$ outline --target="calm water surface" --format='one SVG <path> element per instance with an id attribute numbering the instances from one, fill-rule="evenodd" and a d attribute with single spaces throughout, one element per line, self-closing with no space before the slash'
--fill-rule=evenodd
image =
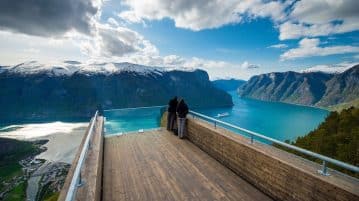
<path id="1" fill-rule="evenodd" d="M 300 136 L 306 135 L 309 132 L 317 127 L 325 118 L 328 115 L 329 111 L 321 109 L 315 108 L 282 103 L 270 102 L 241 98 L 233 91 L 228 93 L 232 95 L 234 106 L 230 108 L 194 109 L 198 112 L 209 116 L 214 117 L 218 114 L 228 112 L 230 116 L 220 118 L 220 120 L 245 128 L 282 141 L 289 139 L 289 140 L 293 140 Z"/>
<path id="2" fill-rule="evenodd" d="M 106 118 L 105 125 L 105 135 L 114 135 L 123 134 L 129 132 L 139 131 L 140 129 L 145 130 L 156 128 L 160 127 L 160 120 L 162 115 L 165 108 L 163 107 L 146 107 L 142 108 L 136 108 L 120 109 L 108 110 L 103 113 Z"/>
<path id="3" fill-rule="evenodd" d="M 209 116 L 214 117 L 221 113 L 228 113 L 230 115 L 219 119 L 221 120 L 262 134 L 282 141 L 289 139 L 289 140 L 293 140 L 300 136 L 302 136 L 314 129 L 323 121 L 328 114 L 328 111 L 316 108 L 280 103 L 262 101 L 240 98 L 235 91 L 229 92 L 232 96 L 234 104 L 234 107 L 220 108 L 192 109 L 195 111 Z M 135 131 L 142 129 L 144 130 L 159 127 L 162 107 L 153 107 L 155 108 L 124 109 L 107 111 L 105 112 L 106 120 L 105 126 L 106 130 L 106 135 L 118 134 Z"/>
<path id="4" fill-rule="evenodd" d="M 195 111 L 213 117 L 221 113 L 229 112 L 229 116 L 218 119 L 239 126 L 246 129 L 261 133 L 261 134 L 283 141 L 288 139 L 293 140 L 300 136 L 306 135 L 309 132 L 317 127 L 325 118 L 328 114 L 328 111 L 316 108 L 280 103 L 262 101 L 240 98 L 235 91 L 230 92 L 235 106 L 226 108 L 218 108 L 192 109 Z M 117 134 L 135 131 L 142 129 L 150 129 L 159 127 L 160 124 L 161 112 L 165 109 L 161 107 L 156 107 L 152 108 L 128 109 L 105 111 L 106 121 L 105 126 L 107 135 Z M 7 125 L 0 126 L 0 135 L 6 135 L 10 133 L 24 130 L 21 124 L 13 127 Z M 30 125 L 40 127 L 35 131 L 37 135 L 41 134 L 38 130 L 47 132 L 47 128 L 42 128 L 45 122 Z M 33 135 L 30 132 L 25 135 Z M 62 127 L 57 124 L 56 127 Z"/>

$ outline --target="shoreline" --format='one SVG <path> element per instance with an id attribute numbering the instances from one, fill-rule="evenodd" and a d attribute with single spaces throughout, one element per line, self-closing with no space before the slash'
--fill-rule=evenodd
<path id="1" fill-rule="evenodd" d="M 237 91 L 238 90 L 233 90 L 235 91 L 225 91 L 231 95 L 235 95 L 242 99 L 247 99 L 259 101 L 274 103 L 279 103 L 293 105 L 297 106 L 306 107 L 317 109 L 325 110 L 330 112 L 333 111 L 328 108 L 330 107 L 323 107 L 307 105 L 302 104 L 298 103 L 285 102 L 281 101 L 277 101 L 265 100 L 259 99 L 248 97 L 244 97 L 239 95 Z"/>
<path id="2" fill-rule="evenodd" d="M 10 131 L 0 132 L 0 137 L 26 141 L 48 140 L 48 142 L 41 146 L 46 147 L 46 151 L 43 152 L 36 156 L 37 159 L 42 159 L 53 162 L 62 162 L 66 163 L 71 164 L 74 157 L 76 151 L 81 141 L 87 127 L 87 123 L 72 123 L 50 122 L 51 123 L 32 124 L 16 125 L 12 125 L 5 127 L 5 129 L 8 127 L 18 127 L 18 129 L 11 129 Z M 57 128 L 54 126 L 60 126 Z"/>
<path id="3" fill-rule="evenodd" d="M 50 123 L 33 124 L 11 125 L 0 128 L 0 137 L 3 138 L 14 139 L 22 141 L 33 142 L 46 140 L 47 142 L 39 146 L 45 150 L 33 156 L 31 161 L 27 161 L 30 164 L 34 163 L 34 167 L 37 167 L 26 180 L 27 187 L 25 189 L 27 200 L 36 200 L 38 196 L 43 196 L 44 190 L 48 188 L 52 189 L 51 192 L 55 193 L 62 188 L 62 184 L 72 163 L 73 159 L 89 123 L 74 123 L 48 122 Z M 59 128 L 54 128 L 57 124 Z M 43 163 L 39 163 L 38 161 L 44 161 Z M 40 165 L 39 168 L 36 164 Z"/>
<path id="4" fill-rule="evenodd" d="M 247 99 L 251 100 L 267 102 L 274 103 L 278 103 L 292 105 L 296 106 L 305 107 L 316 109 L 325 110 L 329 112 L 333 111 L 332 109 L 331 111 L 329 107 L 323 107 L 307 105 L 296 103 L 285 102 L 281 101 L 277 101 L 263 100 L 254 98 L 246 97 L 242 97 L 238 95 L 239 98 L 243 99 Z"/>

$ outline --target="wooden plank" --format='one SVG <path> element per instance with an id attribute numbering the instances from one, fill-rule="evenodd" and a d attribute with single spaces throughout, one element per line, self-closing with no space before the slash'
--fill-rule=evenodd
<path id="1" fill-rule="evenodd" d="M 245 181 L 187 140 L 181 140 L 172 134 L 164 130 L 132 134 L 113 137 L 105 138 L 104 147 L 103 192 L 102 197 L 104 201 L 127 200 L 265 200 L 271 200 L 270 198 Z"/>

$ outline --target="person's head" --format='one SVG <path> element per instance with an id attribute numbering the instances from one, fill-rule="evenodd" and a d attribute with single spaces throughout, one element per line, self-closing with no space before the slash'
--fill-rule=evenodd
<path id="1" fill-rule="evenodd" d="M 177 96 L 173 96 L 175 97 L 172 99 L 177 100 Z"/>

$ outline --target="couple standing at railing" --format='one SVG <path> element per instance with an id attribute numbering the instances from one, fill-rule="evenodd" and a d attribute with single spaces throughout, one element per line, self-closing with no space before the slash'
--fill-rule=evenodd
<path id="1" fill-rule="evenodd" d="M 177 136 L 181 139 L 183 138 L 185 134 L 186 116 L 187 115 L 189 111 L 188 107 L 183 98 L 178 101 L 176 95 L 174 98 L 169 101 L 168 106 L 167 125 L 167 130 L 171 131 L 179 135 Z"/>

